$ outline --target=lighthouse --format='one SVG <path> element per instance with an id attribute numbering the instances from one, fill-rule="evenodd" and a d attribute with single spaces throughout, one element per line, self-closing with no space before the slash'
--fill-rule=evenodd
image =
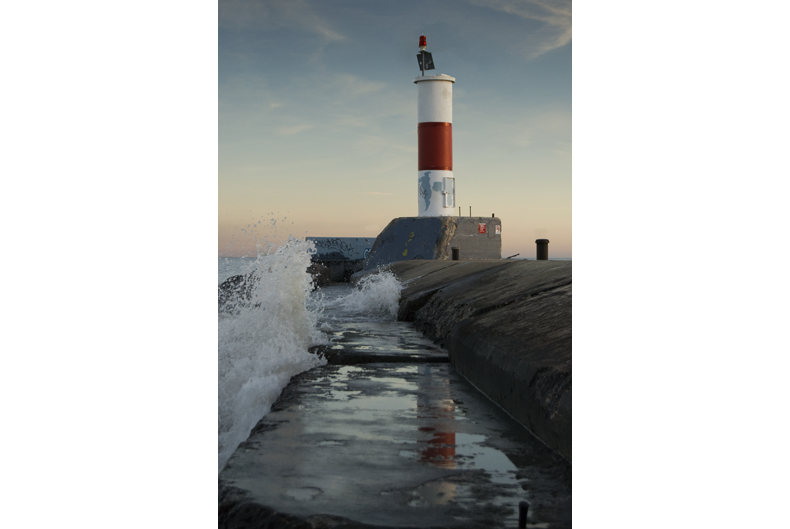
<path id="1" fill-rule="evenodd" d="M 419 43 L 420 52 L 416 55 L 422 75 L 414 79 L 418 93 L 418 120 L 417 193 L 418 205 L 417 216 L 394 218 L 379 234 L 366 256 L 363 268 L 365 272 L 400 261 L 415 260 L 501 260 L 501 221 L 497 216 L 471 217 L 462 217 L 457 209 L 456 188 L 453 172 L 452 120 L 452 89 L 456 79 L 448 75 L 425 75 L 426 71 L 436 69 L 431 54 L 426 51 L 426 37 L 421 35 Z"/>
<path id="2" fill-rule="evenodd" d="M 418 89 L 418 217 L 451 216 L 455 214 L 455 182 L 453 174 L 452 147 L 452 88 L 455 78 L 444 74 L 425 76 L 425 70 L 434 69 L 432 57 L 426 51 L 426 38 L 421 35 L 418 59 L 423 75 L 414 79 Z"/>

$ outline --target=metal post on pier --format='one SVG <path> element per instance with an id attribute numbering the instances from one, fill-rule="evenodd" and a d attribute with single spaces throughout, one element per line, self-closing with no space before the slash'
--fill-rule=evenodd
<path id="1" fill-rule="evenodd" d="M 528 502 L 524 501 L 519 501 L 519 516 L 518 529 L 526 529 L 527 519 L 527 515 L 529 507 Z"/>
<path id="2" fill-rule="evenodd" d="M 548 260 L 548 249 L 549 239 L 539 239 L 535 241 L 537 245 L 536 256 L 536 260 Z"/>

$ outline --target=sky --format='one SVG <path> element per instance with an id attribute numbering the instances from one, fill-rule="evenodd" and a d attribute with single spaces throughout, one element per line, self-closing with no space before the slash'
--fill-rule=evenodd
<path id="1" fill-rule="evenodd" d="M 554 181 L 570 186 L 570 160 L 540 185 L 526 178 L 553 167 L 551 154 L 570 141 L 569 117 L 559 131 L 547 126 L 548 115 L 570 113 L 570 44 L 536 55 L 535 40 L 558 26 L 479 4 L 423 2 L 393 17 L 334 1 L 329 12 L 319 4 L 297 5 L 301 17 L 274 7 L 246 13 L 195 1 L 71 2 L 3 2 L 4 97 L 2 175 L 6 291 L 6 349 L 25 353 L 4 355 L 9 418 L 21 434 L 4 437 L 6 453 L 36 453 L 36 458 L 7 458 L 18 485 L 11 490 L 11 527 L 24 526 L 32 509 L 51 524 L 71 515 L 85 521 L 82 490 L 96 496 L 86 527 L 97 527 L 131 498 L 146 508 L 126 510 L 127 526 L 147 527 L 153 517 L 171 525 L 207 528 L 216 514 L 216 407 L 215 204 L 229 228 L 279 211 L 295 234 L 358 234 L 365 226 L 416 212 L 416 38 L 424 32 L 439 69 L 455 78 L 455 168 L 460 202 L 485 210 L 490 200 L 503 220 L 505 245 L 532 244 L 540 220 L 556 250 L 564 231 L 536 208 L 551 202 Z M 784 301 L 790 294 L 789 274 L 762 272 L 787 261 L 787 157 L 790 80 L 786 70 L 788 2 L 642 2 L 605 0 L 577 4 L 573 103 L 574 169 L 574 388 L 574 521 L 582 527 L 666 527 L 667 516 L 652 516 L 656 498 L 670 496 L 673 528 L 779 526 L 786 522 L 784 477 L 790 473 L 790 431 L 782 420 L 789 400 Z M 486 165 L 519 171 L 523 179 L 508 182 L 519 190 L 485 195 Z M 506 127 L 522 132 L 531 145 L 506 143 L 485 154 Z M 43 472 L 58 491 L 42 511 L 37 494 Z M 360 195 L 330 184 L 348 183 L 391 195 Z M 51 444 L 53 420 L 62 431 L 80 430 Z M 290 194 L 275 178 L 303 178 Z M 370 82 L 341 91 L 342 81 L 351 77 Z M 85 443 L 118 431 L 113 443 Z M 359 201 L 380 198 L 379 211 Z M 570 193 L 554 193 L 570 208 Z M 437 14 L 446 5 L 446 25 Z M 756 287 L 753 276 L 769 277 Z"/>
<path id="2" fill-rule="evenodd" d="M 502 220 L 502 255 L 535 258 L 535 238 L 549 238 L 550 257 L 572 257 L 571 2 L 562 0 L 343 1 L 279 0 L 219 1 L 218 64 L 219 120 L 218 180 L 219 256 L 245 255 L 255 251 L 255 240 L 310 236 L 341 237 L 375 237 L 393 218 L 417 215 L 417 88 L 413 81 L 420 73 L 416 58 L 419 36 L 425 35 L 437 69 L 428 74 L 446 74 L 457 78 L 453 88 L 453 161 L 457 203 L 463 215 L 496 216 Z"/>

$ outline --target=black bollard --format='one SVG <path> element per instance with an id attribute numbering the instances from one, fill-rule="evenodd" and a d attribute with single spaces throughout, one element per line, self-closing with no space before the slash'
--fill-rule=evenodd
<path id="1" fill-rule="evenodd" d="M 537 245 L 536 258 L 538 260 L 548 260 L 548 249 L 549 239 L 539 239 L 535 241 Z"/>
<path id="2" fill-rule="evenodd" d="M 527 522 L 527 516 L 529 505 L 526 501 L 519 501 L 519 516 L 518 529 L 525 529 Z"/>
<path id="3" fill-rule="evenodd" d="M 458 247 L 452 247 L 452 261 L 456 261 L 460 260 L 460 248 Z"/>

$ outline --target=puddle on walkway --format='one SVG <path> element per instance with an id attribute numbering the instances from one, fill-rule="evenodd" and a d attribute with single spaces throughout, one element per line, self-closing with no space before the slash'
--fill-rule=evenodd
<path id="1" fill-rule="evenodd" d="M 570 481 L 552 469 L 553 461 L 543 445 L 481 395 L 446 364 L 367 364 L 351 366 L 327 366 L 312 371 L 300 381 L 296 400 L 286 409 L 270 413 L 263 421 L 275 425 L 253 440 L 258 447 L 257 453 L 236 453 L 221 477 L 252 492 L 261 503 L 282 512 L 300 515 L 331 514 L 347 517 L 363 523 L 409 527 L 516 527 L 518 502 L 524 500 L 545 508 L 530 510 L 530 524 L 551 522 L 550 527 L 570 527 Z"/>
<path id="2" fill-rule="evenodd" d="M 244 449 L 235 452 L 219 479 L 248 492 L 251 498 L 278 511 L 297 515 L 330 514 L 374 525 L 408 527 L 517 527 L 517 502 L 525 500 L 531 504 L 528 527 L 562 528 L 571 526 L 570 490 L 570 465 L 560 459 L 444 363 L 381 363 L 350 365 L 328 365 L 303 374 L 285 405 L 263 418 Z M 325 328 L 334 341 L 332 348 L 358 354 L 447 354 L 425 339 L 410 323 L 380 322 L 347 323 L 330 320 Z"/>
<path id="3" fill-rule="evenodd" d="M 313 499 L 322 492 L 320 489 L 313 487 L 302 487 L 304 488 L 291 489 L 287 490 L 285 494 L 290 497 L 297 500 L 302 501 L 312 500 Z"/>

